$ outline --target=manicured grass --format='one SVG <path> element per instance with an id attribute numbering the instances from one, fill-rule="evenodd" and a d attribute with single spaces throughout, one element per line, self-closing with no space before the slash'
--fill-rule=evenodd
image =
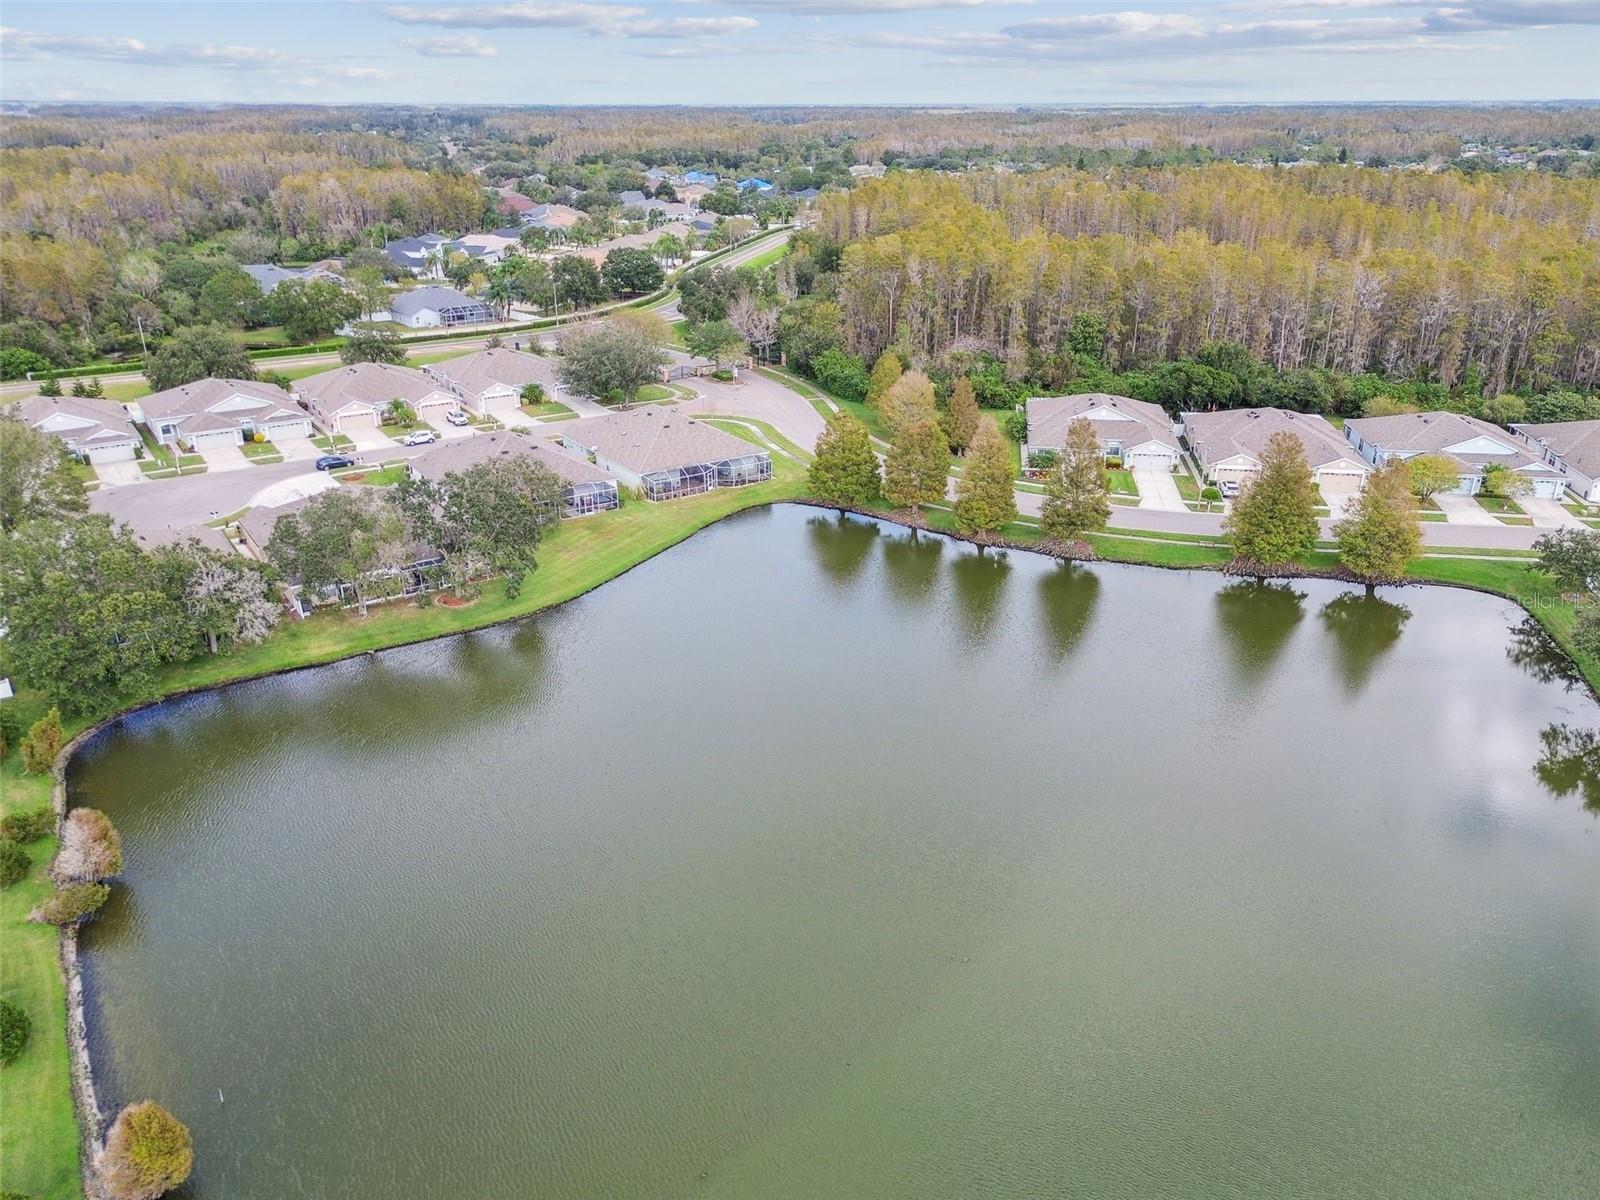
<path id="1" fill-rule="evenodd" d="M 1474 497 L 1479 505 L 1487 511 L 1494 514 L 1521 515 L 1524 511 L 1514 499 L 1488 495 L 1480 493 Z"/>
<path id="2" fill-rule="evenodd" d="M 807 462 L 814 457 L 812 452 L 800 446 L 784 435 L 769 423 L 753 418 L 741 417 L 704 417 L 696 418 L 705 423 L 724 430 L 759 445 L 765 450 L 774 444 L 802 462 Z M 752 431 L 758 431 L 761 436 L 757 437 Z"/>
<path id="3" fill-rule="evenodd" d="M 668 343 L 680 349 L 685 349 L 684 332 L 690 323 L 685 319 L 668 323 L 666 339 Z"/>
<path id="4" fill-rule="evenodd" d="M 471 348 L 457 348 L 447 350 L 419 353 L 409 355 L 409 364 L 418 367 L 437 363 L 479 352 Z"/>
<path id="5" fill-rule="evenodd" d="M 1112 494 L 1117 495 L 1138 496 L 1138 491 L 1131 472 L 1124 469 L 1107 469 L 1106 474 L 1108 490 Z"/>
<path id="6" fill-rule="evenodd" d="M 241 445 L 241 450 L 245 457 L 252 460 L 270 460 L 276 462 L 282 462 L 282 454 L 278 447 L 270 441 L 258 443 L 247 441 Z"/>
<path id="7" fill-rule="evenodd" d="M 741 264 L 740 269 L 750 268 L 758 271 L 766 268 L 776 263 L 787 253 L 787 243 L 777 245 Z"/>
<path id="8" fill-rule="evenodd" d="M 430 425 L 422 421 L 418 420 L 413 422 L 395 423 L 385 423 L 380 426 L 380 432 L 397 442 L 411 432 L 419 430 L 432 429 Z"/>
<path id="9" fill-rule="evenodd" d="M 144 379 L 107 383 L 103 385 L 106 398 L 125 403 L 142 398 L 151 394 L 151 388 Z"/>
<path id="10" fill-rule="evenodd" d="M 635 403 L 650 403 L 676 399 L 678 395 L 672 388 L 659 384 L 644 384 L 634 396 Z"/>
<path id="11" fill-rule="evenodd" d="M 340 483 L 370 486 L 390 486 L 400 483 L 409 473 L 404 465 L 382 466 L 377 469 L 347 471 L 335 475 Z"/>
<path id="12" fill-rule="evenodd" d="M 74 1200 L 81 1196 L 78 1169 L 78 1130 L 72 1103 L 65 1019 L 65 989 L 57 955 L 58 934 L 54 927 L 27 923 L 26 914 L 52 891 L 45 871 L 57 848 L 53 837 L 26 845 L 33 866 L 26 879 L 0 892 L 0 995 L 23 1008 L 31 1019 L 31 1035 L 20 1057 L 0 1074 L 0 1191 L 14 1191 L 43 1200 Z M 50 802 L 52 777 L 22 775 L 19 755 L 14 749 L 0 765 L 0 809 L 8 813 Z M 26 706 L 25 719 L 31 722 L 44 707 L 23 695 L 8 703 Z"/>
<path id="13" fill-rule="evenodd" d="M 547 400 L 536 404 L 521 404 L 520 411 L 525 415 L 536 420 L 571 417 L 577 415 L 569 406 L 557 401 Z"/>
<path id="14" fill-rule="evenodd" d="M 331 452 L 338 450 L 348 450 L 354 447 L 354 441 L 346 435 L 341 434 L 317 436 L 312 439 L 313 445 L 323 450 Z"/>

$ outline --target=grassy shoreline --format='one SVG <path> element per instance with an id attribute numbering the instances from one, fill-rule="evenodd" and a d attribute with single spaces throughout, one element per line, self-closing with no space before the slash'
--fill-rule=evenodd
<path id="1" fill-rule="evenodd" d="M 491 585 L 471 607 L 453 609 L 402 603 L 375 607 L 366 618 L 334 612 L 284 625 L 261 646 L 165 668 L 147 689 L 121 697 L 113 714 L 68 721 L 67 734 L 73 740 L 129 711 L 186 693 L 326 664 L 360 654 L 469 632 L 523 617 L 574 600 L 735 512 L 779 502 L 807 502 L 803 469 L 775 455 L 773 481 L 660 505 L 634 500 L 619 510 L 560 525 L 540 547 L 538 568 L 515 600 L 506 597 L 503 584 Z M 66 995 L 54 928 L 26 924 L 24 915 L 50 890 L 43 872 L 57 849 L 53 838 L 28 847 L 35 866 L 26 880 L 0 893 L 0 922 L 6 944 L 0 990 L 29 1009 L 34 1031 L 23 1057 L 5 1071 L 0 1099 L 0 1188 L 47 1200 L 82 1197 L 79 1170 L 79 1124 L 73 1104 L 66 1034 Z M 1458 558 L 1423 555 L 1409 566 L 1415 583 L 1470 588 L 1510 599 L 1524 606 L 1579 668 L 1593 692 L 1600 696 L 1600 663 L 1575 654 L 1570 638 L 1575 609 L 1529 560 L 1508 557 Z M 1089 539 L 1101 561 L 1180 569 L 1221 570 L 1231 555 L 1217 540 L 1177 540 L 1146 531 L 1113 530 Z M 8 811 L 50 802 L 57 776 L 25 776 L 15 752 L 0 764 L 0 807 Z M 990 544 L 1050 554 L 1036 525 L 1017 521 Z M 1307 576 L 1327 576 L 1336 566 L 1336 554 L 1321 549 L 1300 564 Z M 924 527 L 960 538 L 947 509 L 935 508 L 924 512 Z M 907 514 L 879 506 L 858 510 L 862 515 L 907 524 Z M 56 768 L 59 776 L 74 747 L 70 742 Z M 43 707 L 37 698 L 21 694 L 19 701 Z"/>

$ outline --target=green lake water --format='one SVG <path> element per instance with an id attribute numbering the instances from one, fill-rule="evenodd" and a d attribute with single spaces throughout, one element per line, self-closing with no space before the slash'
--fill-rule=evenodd
<path id="1" fill-rule="evenodd" d="M 118 722 L 75 760 L 71 797 L 109 812 L 126 843 L 127 880 L 85 939 L 92 1050 L 107 1105 L 150 1097 L 178 1112 L 196 1135 L 196 1200 L 395 1198 L 1127 1198 L 1590 1197 L 1600 1194 L 1600 815 L 1600 787 L 1560 740 L 1600 724 L 1600 708 L 1552 665 L 1511 604 L 1458 590 L 1410 589 L 1376 601 L 1331 583 L 1262 588 L 1209 574 L 1062 565 L 785 506 L 729 519 L 579 601 L 527 622 L 172 702 Z"/>

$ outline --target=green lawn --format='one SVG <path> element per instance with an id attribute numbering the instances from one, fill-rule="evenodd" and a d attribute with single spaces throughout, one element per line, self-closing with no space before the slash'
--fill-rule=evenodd
<path id="1" fill-rule="evenodd" d="M 650 403 L 677 399 L 678 394 L 672 388 L 659 384 L 644 384 L 634 396 L 635 403 Z"/>
<path id="2" fill-rule="evenodd" d="M 363 470 L 359 469 L 337 473 L 336 478 L 342 483 L 354 485 L 377 486 L 391 486 L 399 483 L 407 477 L 408 469 L 403 465 L 392 465 L 373 469 Z"/>
<path id="3" fill-rule="evenodd" d="M 1106 474 L 1109 493 L 1116 495 L 1137 496 L 1138 492 L 1131 471 L 1123 469 L 1107 469 Z"/>
<path id="4" fill-rule="evenodd" d="M 536 404 L 524 404 L 520 406 L 522 413 L 535 420 L 544 420 L 553 418 L 562 419 L 578 415 L 569 406 L 557 401 L 547 400 Z"/>
<path id="5" fill-rule="evenodd" d="M 65 989 L 56 953 L 58 938 L 54 927 L 26 923 L 26 914 L 52 891 L 44 871 L 56 851 L 54 838 L 26 846 L 34 866 L 25 880 L 0 891 L 0 938 L 5 945 L 0 957 L 0 994 L 27 1011 L 33 1028 L 21 1056 L 0 1075 L 0 1191 L 14 1191 L 43 1200 L 74 1200 L 81 1196 L 78 1169 L 78 1130 L 72 1103 L 65 1023 Z M 50 802 L 51 777 L 26 776 L 20 773 L 20 755 L 14 751 L 0 765 L 0 809 L 10 812 Z M 23 695 L 8 703 L 23 705 L 30 722 L 43 707 Z"/>
<path id="6" fill-rule="evenodd" d="M 245 457 L 258 465 L 267 465 L 283 461 L 282 454 L 278 447 L 270 441 L 258 443 L 247 441 L 241 445 L 241 450 Z"/>
<path id="7" fill-rule="evenodd" d="M 320 449 L 330 452 L 352 449 L 356 443 L 346 435 L 340 434 L 316 436 L 312 439 L 313 445 Z"/>
<path id="8" fill-rule="evenodd" d="M 1480 493 L 1475 496 L 1477 503 L 1488 512 L 1498 515 L 1522 515 L 1524 511 L 1512 498 L 1494 496 Z"/>

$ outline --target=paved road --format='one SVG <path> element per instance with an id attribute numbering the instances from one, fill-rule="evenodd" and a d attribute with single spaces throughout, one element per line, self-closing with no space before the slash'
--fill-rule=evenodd
<path id="1" fill-rule="evenodd" d="M 810 451 L 824 427 L 823 419 L 807 400 L 789 388 L 753 371 L 745 371 L 738 383 L 720 383 L 705 377 L 684 381 L 696 391 L 697 398 L 679 405 L 680 410 L 693 414 L 744 416 L 767 422 L 803 449 Z"/>
<path id="2" fill-rule="evenodd" d="M 707 265 L 737 267 L 789 240 L 792 231 L 786 229 L 754 238 L 745 245 Z M 258 360 L 262 371 L 271 371 L 319 365 L 338 365 L 338 353 L 308 353 Z M 432 353 L 457 349 L 468 350 L 480 348 L 496 331 L 491 329 L 465 334 L 459 338 L 427 342 L 418 347 L 418 353 Z M 37 393 L 37 385 L 24 380 L 0 385 L 0 400 L 23 398 Z M 671 320 L 677 317 L 677 295 L 675 291 L 661 301 L 648 307 Z M 140 370 L 103 375 L 99 377 L 103 385 L 143 381 Z M 623 305 L 615 305 L 585 312 L 577 319 L 589 319 Z M 519 335 L 503 333 L 499 336 L 514 337 Z"/>

